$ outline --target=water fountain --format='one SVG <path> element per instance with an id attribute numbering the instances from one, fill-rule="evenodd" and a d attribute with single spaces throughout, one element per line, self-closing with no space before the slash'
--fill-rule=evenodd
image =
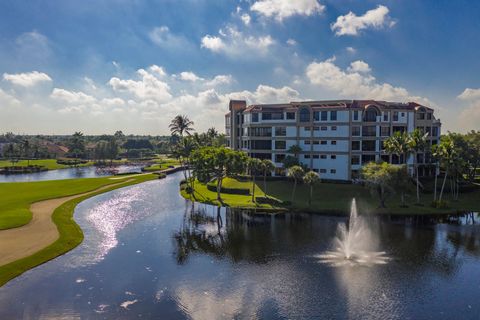
<path id="1" fill-rule="evenodd" d="M 348 222 L 348 226 L 344 223 L 339 224 L 337 230 L 337 235 L 334 240 L 334 251 L 328 251 L 324 254 L 319 255 L 320 262 L 330 264 L 335 266 L 350 265 L 362 265 L 383 264 L 387 263 L 389 259 L 384 251 L 375 251 L 375 238 L 370 228 L 367 224 L 364 217 L 358 215 L 355 197 L 351 204 L 350 217 Z"/>

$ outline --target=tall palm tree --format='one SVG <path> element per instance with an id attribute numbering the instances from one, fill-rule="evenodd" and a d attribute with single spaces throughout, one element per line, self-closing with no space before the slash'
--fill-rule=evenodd
<path id="1" fill-rule="evenodd" d="M 171 122 L 169 126 L 172 135 L 178 135 L 182 137 L 185 135 L 183 134 L 191 135 L 190 131 L 194 130 L 192 126 L 194 125 L 194 122 L 189 119 L 186 115 L 177 115 Z"/>
<path id="2" fill-rule="evenodd" d="M 452 138 L 448 135 L 441 139 L 440 144 L 434 146 L 433 151 L 433 155 L 438 159 L 445 169 L 445 173 L 438 201 L 441 202 L 446 181 L 450 168 L 454 165 L 456 154 L 455 146 Z"/>
<path id="3" fill-rule="evenodd" d="M 417 199 L 417 203 L 421 202 L 420 201 L 419 182 L 419 171 L 418 158 L 418 154 L 423 151 L 427 145 L 427 141 L 428 133 L 423 134 L 420 130 L 416 129 L 409 135 L 409 149 L 414 153 L 415 157 L 414 163 L 415 163 L 416 186 Z"/>
<path id="4" fill-rule="evenodd" d="M 294 184 L 292 192 L 291 201 L 293 205 L 293 203 L 295 196 L 296 188 L 298 181 L 302 179 L 305 173 L 302 167 L 300 166 L 293 166 L 288 169 L 288 176 L 293 178 L 294 180 Z"/>
<path id="5" fill-rule="evenodd" d="M 387 153 L 392 155 L 396 155 L 400 158 L 404 157 L 403 158 L 404 162 L 407 163 L 407 155 L 411 152 L 410 148 L 409 139 L 410 141 L 408 134 L 405 132 L 402 133 L 397 131 L 383 142 L 384 148 Z"/>
<path id="6" fill-rule="evenodd" d="M 27 160 L 27 166 L 31 165 L 30 164 L 30 143 L 28 139 L 26 139 L 22 141 L 22 145 L 23 153 Z"/>
<path id="7" fill-rule="evenodd" d="M 262 159 L 262 166 L 264 182 L 264 191 L 265 197 L 268 197 L 267 190 L 267 188 L 266 177 L 269 172 L 271 173 L 275 168 L 275 165 L 272 161 L 268 159 L 264 159 L 263 161 Z"/>
<path id="8" fill-rule="evenodd" d="M 261 160 L 257 158 L 250 158 L 248 161 L 247 165 L 250 172 L 250 174 L 252 178 L 252 202 L 255 202 L 255 192 L 256 186 L 255 179 L 258 172 L 262 170 L 263 164 Z"/>
<path id="9" fill-rule="evenodd" d="M 298 156 L 302 150 L 302 148 L 298 145 L 292 145 L 287 151 L 287 153 L 293 154 L 295 157 L 296 158 L 298 159 Z"/>
<path id="10" fill-rule="evenodd" d="M 310 188 L 309 199 L 308 203 L 309 207 L 310 207 L 313 194 L 313 189 L 314 185 L 321 181 L 320 180 L 319 174 L 313 171 L 308 171 L 303 178 L 304 183 L 307 184 Z"/>

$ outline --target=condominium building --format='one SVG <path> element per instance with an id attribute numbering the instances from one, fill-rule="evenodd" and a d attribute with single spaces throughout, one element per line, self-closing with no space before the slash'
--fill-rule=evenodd
<path id="1" fill-rule="evenodd" d="M 368 100 L 346 100 L 294 102 L 282 104 L 257 104 L 247 106 L 246 101 L 232 100 L 229 105 L 229 113 L 225 115 L 226 133 L 229 147 L 247 152 L 251 157 L 271 160 L 276 164 L 275 175 L 285 175 L 283 160 L 289 155 L 297 157 L 302 164 L 319 173 L 322 179 L 341 180 L 347 181 L 357 177 L 362 165 L 372 161 L 386 161 L 392 163 L 419 164 L 419 176 L 432 175 L 435 170 L 429 147 L 417 155 L 416 160 L 412 154 L 406 160 L 401 156 L 387 154 L 383 149 L 383 141 L 397 131 L 404 132 L 411 132 L 416 128 L 428 134 L 428 142 L 430 146 L 439 143 L 441 125 L 440 120 L 435 118 L 433 109 L 413 102 L 402 103 Z M 291 154 L 287 151 L 294 145 L 299 146 L 301 151 L 297 154 Z M 408 168 L 413 173 L 412 165 Z"/>

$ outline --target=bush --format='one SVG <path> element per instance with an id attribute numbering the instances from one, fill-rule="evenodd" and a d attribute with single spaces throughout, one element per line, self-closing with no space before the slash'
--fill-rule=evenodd
<path id="1" fill-rule="evenodd" d="M 85 164 L 89 161 L 86 160 L 74 159 L 57 159 L 57 164 L 64 165 L 72 166 L 73 165 Z"/>
<path id="2" fill-rule="evenodd" d="M 221 193 L 231 194 L 244 195 L 249 195 L 250 193 L 250 189 L 244 188 L 228 188 L 222 187 L 221 189 Z M 217 192 L 217 188 L 216 185 L 209 183 L 207 185 L 207 189 L 213 192 Z"/>
<path id="3" fill-rule="evenodd" d="M 188 185 L 188 187 L 187 185 L 184 189 L 187 194 L 191 194 L 193 193 L 193 189 L 192 187 Z"/>
<path id="4" fill-rule="evenodd" d="M 431 205 L 433 208 L 442 209 L 447 209 L 448 207 L 448 202 L 444 200 L 441 201 L 437 200 L 436 201 L 432 201 Z"/>
<path id="5" fill-rule="evenodd" d="M 278 205 L 282 205 L 285 203 L 282 201 L 274 198 L 266 197 L 256 197 L 255 199 L 258 204 L 263 204 Z"/>

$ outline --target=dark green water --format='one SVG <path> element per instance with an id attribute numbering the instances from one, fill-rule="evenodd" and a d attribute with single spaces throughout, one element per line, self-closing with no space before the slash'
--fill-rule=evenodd
<path id="1" fill-rule="evenodd" d="M 85 242 L 74 250 L 13 280 L 0 289 L 0 319 L 293 319 L 480 319 L 480 230 L 477 225 L 445 225 L 418 226 L 372 221 L 373 230 L 378 237 L 378 249 L 385 251 L 390 260 L 387 264 L 335 267 L 321 262 L 317 256 L 330 249 L 338 223 L 345 222 L 342 218 L 307 215 L 286 215 L 274 217 L 254 217 L 202 205 L 193 206 L 178 195 L 178 184 L 182 174 L 175 174 L 164 179 L 122 189 L 86 200 L 77 207 L 75 217 L 85 232 Z"/>

